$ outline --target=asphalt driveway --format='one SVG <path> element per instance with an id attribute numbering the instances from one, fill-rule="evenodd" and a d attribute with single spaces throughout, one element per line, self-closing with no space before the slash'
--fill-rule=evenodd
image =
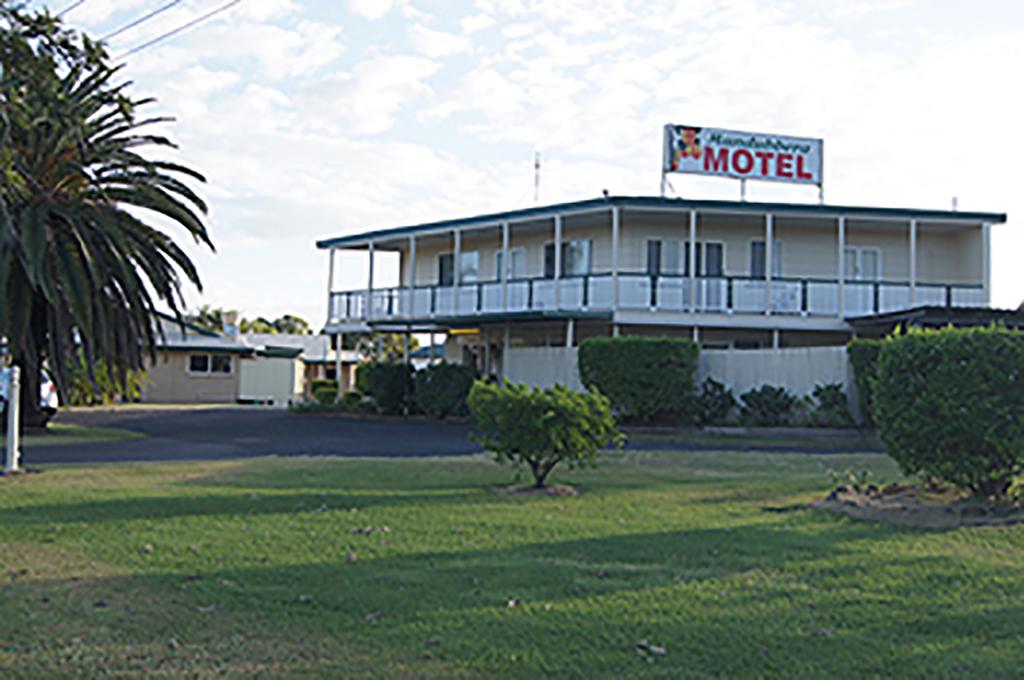
<path id="1" fill-rule="evenodd" d="M 408 457 L 466 455 L 483 452 L 469 437 L 472 428 L 465 423 L 414 418 L 380 418 L 334 414 L 292 414 L 280 409 L 234 406 L 194 408 L 130 408 L 61 412 L 55 421 L 83 426 L 116 428 L 142 433 L 144 438 L 108 441 L 84 444 L 35 444 L 24 447 L 23 464 L 205 460 L 230 459 L 277 455 Z M 796 452 L 824 454 L 880 452 L 876 445 L 845 436 L 827 443 L 812 433 L 794 431 L 776 440 L 769 437 L 718 439 L 671 432 L 656 434 L 630 430 L 626 449 L 643 450 Z"/>
<path id="2" fill-rule="evenodd" d="M 222 408 L 211 407 L 199 409 L 123 409 L 62 412 L 56 418 L 56 422 L 93 427 L 112 427 L 142 433 L 146 438 L 75 445 L 36 445 L 25 448 L 22 464 L 86 462 L 208 460 L 278 455 L 392 456 L 464 455 L 480 452 L 481 448 L 468 439 L 470 427 L 464 423 L 355 417 L 338 414 L 292 414 L 280 409 L 234 407 Z"/>

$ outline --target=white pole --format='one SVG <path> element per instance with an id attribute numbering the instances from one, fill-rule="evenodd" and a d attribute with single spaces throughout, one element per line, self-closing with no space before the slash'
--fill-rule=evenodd
<path id="1" fill-rule="evenodd" d="M 417 249 L 415 235 L 410 235 L 409 240 L 409 260 L 408 299 L 407 316 L 411 318 L 415 318 L 415 291 L 417 276 Z"/>
<path id="2" fill-rule="evenodd" d="M 510 368 L 510 357 L 511 335 L 511 327 L 507 324 L 504 328 L 503 338 L 502 363 L 502 380 L 508 379 Z"/>
<path id="3" fill-rule="evenodd" d="M 771 303 L 773 260 L 773 245 L 774 235 L 773 214 L 767 214 L 765 221 L 765 315 L 771 315 Z"/>
<path id="4" fill-rule="evenodd" d="M 915 218 L 910 221 L 909 232 L 909 298 L 910 306 L 916 305 L 917 263 L 917 222 Z"/>
<path id="5" fill-rule="evenodd" d="M 458 315 L 460 304 L 460 287 L 461 251 L 462 247 L 460 230 L 454 230 L 453 275 L 453 296 L 454 294 L 453 307 L 454 313 Z"/>
<path id="6" fill-rule="evenodd" d="M 690 298 L 689 303 L 689 309 L 691 313 L 696 312 L 697 308 L 696 300 L 697 296 L 696 264 L 697 260 L 697 211 L 691 210 L 689 216 L 689 237 L 688 260 Z"/>
<path id="7" fill-rule="evenodd" d="M 327 281 L 327 322 L 329 323 L 332 319 L 333 301 L 332 297 L 335 265 L 336 248 L 330 248 L 329 253 L 329 269 Z"/>
<path id="8" fill-rule="evenodd" d="M 838 282 L 838 315 L 840 319 L 845 318 L 845 282 L 846 274 L 845 270 L 846 226 L 845 217 L 838 217 L 838 258 L 837 262 Z"/>
<path id="9" fill-rule="evenodd" d="M 502 271 L 500 272 L 502 308 L 504 311 L 508 311 L 508 275 L 511 267 L 509 247 L 510 243 L 509 222 L 503 222 L 501 226 L 502 236 Z"/>
<path id="10" fill-rule="evenodd" d="M 561 245 L 562 241 L 562 219 L 561 215 L 556 215 L 554 219 L 554 309 L 560 309 L 560 281 L 562 270 Z"/>
<path id="11" fill-rule="evenodd" d="M 612 210 L 612 299 L 613 317 L 617 313 L 619 304 L 619 270 L 621 221 L 620 208 L 616 205 Z"/>
<path id="12" fill-rule="evenodd" d="M 20 455 L 19 441 L 20 435 L 19 429 L 20 411 L 20 367 L 12 366 L 8 373 L 8 402 L 7 425 L 6 454 L 4 473 L 14 473 L 18 471 Z"/>
<path id="13" fill-rule="evenodd" d="M 335 365 L 337 388 L 337 398 L 340 399 L 344 391 L 342 381 L 342 358 L 343 334 L 338 332 L 335 336 L 336 349 L 335 352 Z"/>
<path id="14" fill-rule="evenodd" d="M 983 254 L 982 269 L 983 305 L 987 307 L 991 304 L 991 252 L 990 248 L 991 240 L 991 223 L 982 223 L 982 244 Z"/>
<path id="15" fill-rule="evenodd" d="M 371 311 L 373 291 L 374 267 L 375 256 L 374 243 L 371 241 L 368 245 L 368 256 L 369 260 L 368 267 L 368 277 L 366 303 L 364 310 L 364 319 L 371 319 Z"/>
<path id="16" fill-rule="evenodd" d="M 567 320 L 566 335 L 566 347 L 570 349 L 573 345 L 575 331 L 575 320 L 571 318 Z"/>

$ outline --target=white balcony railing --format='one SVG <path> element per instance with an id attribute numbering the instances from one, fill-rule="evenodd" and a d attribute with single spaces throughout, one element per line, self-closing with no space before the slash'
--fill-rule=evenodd
<path id="1" fill-rule="evenodd" d="M 612 311 L 614 297 L 613 278 L 610 274 L 562 278 L 556 287 L 553 279 L 531 279 L 508 281 L 505 293 L 501 282 L 483 282 L 451 286 L 375 289 L 367 306 L 367 291 L 336 292 L 331 294 L 330 321 L 334 323 L 397 320 L 423 320 L 527 312 L 587 311 Z M 769 284 L 764 280 L 745 277 L 702 277 L 696 279 L 695 301 L 691 307 L 690 278 L 682 276 L 652 276 L 640 274 L 619 274 L 618 309 L 678 312 L 764 314 L 769 304 L 773 313 L 817 317 L 839 314 L 839 284 L 834 280 L 776 278 Z M 845 285 L 845 316 L 852 317 L 894 311 L 911 307 L 909 283 L 848 281 Z M 914 306 L 974 307 L 985 304 L 982 286 L 920 284 L 916 286 Z"/>

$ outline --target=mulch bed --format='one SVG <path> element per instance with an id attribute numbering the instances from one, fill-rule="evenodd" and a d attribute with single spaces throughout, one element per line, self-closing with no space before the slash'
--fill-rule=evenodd
<path id="1" fill-rule="evenodd" d="M 951 488 L 931 488 L 920 485 L 891 484 L 881 488 L 871 486 L 861 490 L 839 486 L 827 498 L 811 503 L 812 507 L 857 518 L 915 527 L 939 529 L 978 526 L 1004 526 L 1024 523 L 1024 509 L 1019 504 L 1005 503 L 996 505 Z"/>

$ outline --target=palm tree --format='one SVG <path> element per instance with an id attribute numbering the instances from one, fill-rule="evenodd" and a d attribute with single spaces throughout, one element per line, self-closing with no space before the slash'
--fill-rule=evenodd
<path id="1" fill-rule="evenodd" d="M 203 222 L 207 206 L 185 181 L 204 181 L 201 175 L 180 164 L 147 158 L 139 152 L 146 147 L 169 148 L 175 146 L 163 136 L 142 133 L 141 128 L 166 121 L 162 118 L 139 119 L 136 108 L 151 101 L 130 98 L 126 83 L 115 82 L 118 68 L 111 67 L 103 46 L 66 29 L 47 13 L 27 15 L 4 0 L 0 0 L 0 333 L 8 337 L 15 364 L 22 366 L 24 411 L 29 425 L 38 419 L 38 377 L 44 361 L 63 390 L 68 384 L 69 365 L 81 354 L 90 368 L 101 362 L 123 379 L 128 370 L 143 368 L 145 357 L 155 358 L 156 326 L 152 319 L 159 303 L 180 317 L 182 276 L 199 288 L 199 276 L 188 256 L 154 221 L 184 229 L 196 242 L 213 247 Z"/>

